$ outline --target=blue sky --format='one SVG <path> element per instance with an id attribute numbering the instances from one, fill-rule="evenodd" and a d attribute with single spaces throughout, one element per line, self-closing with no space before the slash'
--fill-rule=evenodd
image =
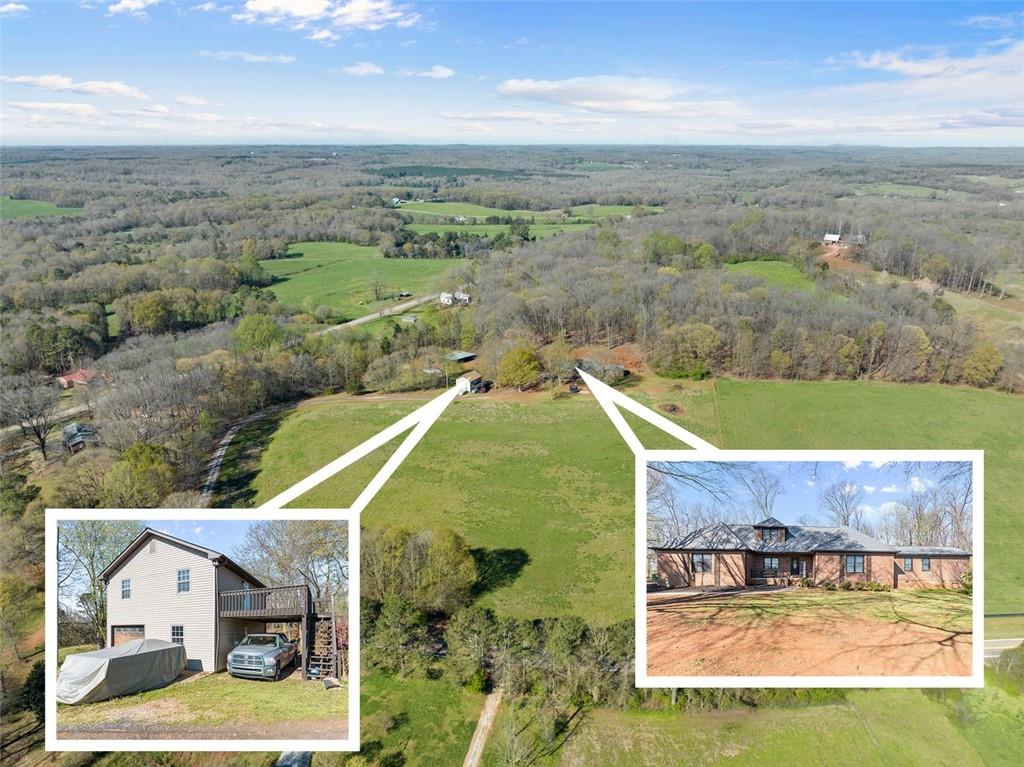
<path id="1" fill-rule="evenodd" d="M 852 490 L 860 490 L 863 494 L 862 507 L 869 522 L 877 522 L 889 509 L 912 493 L 935 487 L 933 476 L 941 465 L 937 463 L 924 463 L 913 466 L 912 472 L 907 465 L 896 463 L 877 463 L 856 461 L 838 462 L 753 462 L 758 466 L 774 474 L 780 479 L 783 489 L 774 506 L 773 516 L 787 524 L 796 524 L 801 517 L 818 518 L 817 524 L 828 524 L 826 512 L 820 499 L 825 488 L 840 482 Z M 709 508 L 720 507 L 723 502 L 706 493 L 667 475 L 666 479 L 672 487 L 677 501 L 687 505 L 700 503 Z M 750 506 L 746 492 L 739 483 L 732 481 L 725 495 L 736 508 L 737 514 L 735 521 L 743 522 L 746 518 L 745 510 Z"/>
<path id="2" fill-rule="evenodd" d="M 1024 3 L 678 3 L 405 3 L 394 0 L 1 0 L 3 143 L 570 143 L 1024 145 Z"/>
<path id="3" fill-rule="evenodd" d="M 221 520 L 201 519 L 203 520 L 155 520 L 144 523 L 148 526 L 177 538 L 206 547 L 227 555 L 233 557 L 236 549 L 242 545 L 246 531 L 251 523 L 247 521 Z"/>

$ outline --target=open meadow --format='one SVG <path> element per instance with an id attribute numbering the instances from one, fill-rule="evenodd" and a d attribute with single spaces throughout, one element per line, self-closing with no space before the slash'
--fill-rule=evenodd
<path id="1" fill-rule="evenodd" d="M 457 259 L 386 259 L 377 248 L 343 243 L 317 242 L 299 242 L 289 245 L 287 258 L 265 260 L 259 263 L 276 280 L 270 288 L 283 304 L 312 311 L 321 306 L 328 306 L 334 313 L 334 319 L 345 320 L 372 313 L 393 304 L 392 296 L 402 291 L 412 292 L 416 296 L 431 292 L 438 280 L 451 268 L 462 261 Z M 386 297 L 382 300 L 374 299 L 374 285 L 378 280 L 383 284 Z"/>
<path id="2" fill-rule="evenodd" d="M 48 202 L 26 199 L 13 199 L 8 196 L 0 196 L 0 220 L 5 220 L 43 216 L 75 215 L 82 212 L 84 208 L 74 207 L 59 207 L 52 203 Z"/>
<path id="3" fill-rule="evenodd" d="M 483 603 L 519 618 L 576 614 L 599 624 L 631 617 L 632 519 L 632 464 L 629 452 L 589 394 L 554 401 L 549 395 L 535 394 L 504 399 L 487 396 L 459 399 L 447 410 L 363 514 L 363 524 L 371 526 L 398 524 L 414 529 L 450 527 L 464 534 L 472 545 L 487 550 L 508 549 L 521 564 L 483 596 Z M 1024 461 L 1024 440 L 1013 438 L 1017 424 L 1024 424 L 1024 400 L 998 393 L 933 385 L 899 385 L 863 382 L 787 382 L 730 380 L 681 384 L 652 377 L 625 391 L 650 406 L 676 405 L 681 424 L 719 446 L 730 448 L 958 448 L 986 450 L 986 611 L 1023 611 L 1024 575 L 1014 565 L 1024 534 L 1014 517 L 1017 469 Z M 285 417 L 277 430 L 260 435 L 229 503 L 260 504 L 411 410 L 426 396 L 393 399 L 340 397 L 311 401 Z M 383 449 L 306 494 L 295 506 L 343 506 L 351 502 L 388 454 Z M 667 437 L 649 428 L 637 430 L 650 447 L 671 447 Z M 235 450 L 245 453 L 246 431 Z"/>

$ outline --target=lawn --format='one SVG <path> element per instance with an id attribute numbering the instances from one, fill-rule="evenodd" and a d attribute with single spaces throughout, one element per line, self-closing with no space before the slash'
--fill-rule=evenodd
<path id="1" fill-rule="evenodd" d="M 648 665 L 650 674 L 659 675 L 970 675 L 971 662 L 971 596 L 949 590 L 867 592 L 815 589 L 699 595 L 669 591 L 647 595 Z"/>
<path id="2" fill-rule="evenodd" d="M 301 737 L 343 737 L 347 724 L 347 692 L 345 687 L 328 691 L 318 681 L 301 682 L 297 670 L 278 683 L 238 679 L 223 672 L 182 679 L 163 688 L 89 704 L 58 707 L 58 727 L 65 731 L 65 737 L 102 735 L 104 731 L 127 729 L 138 730 L 136 737 L 153 736 L 148 732 L 169 730 L 186 737 L 195 729 L 197 738 L 217 728 L 254 733 L 249 737 Z"/>
<path id="3" fill-rule="evenodd" d="M 59 207 L 52 203 L 48 202 L 24 199 L 13 199 L 8 196 L 0 196 L 0 220 L 5 220 L 43 216 L 66 215 L 74 215 L 80 213 L 84 208 L 72 207 Z"/>
<path id="4" fill-rule="evenodd" d="M 1024 615 L 1017 616 L 995 617 L 986 617 L 985 622 L 985 639 L 1012 639 L 1024 637 Z"/>
<path id="5" fill-rule="evenodd" d="M 783 261 L 763 260 L 757 260 L 731 264 L 726 264 L 725 269 L 731 273 L 757 277 L 773 285 L 805 291 L 812 291 L 815 285 L 802 271 L 792 264 Z"/>
<path id="6" fill-rule="evenodd" d="M 431 292 L 440 278 L 462 260 L 418 259 L 385 259 L 377 248 L 344 243 L 300 242 L 289 245 L 288 258 L 263 260 L 260 265 L 276 279 L 271 289 L 280 301 L 287 305 L 314 310 L 323 304 L 334 311 L 337 321 L 350 319 L 377 311 L 393 304 L 393 299 L 374 300 L 373 285 L 378 276 L 383 282 L 389 295 L 408 290 L 415 295 Z"/>
<path id="7" fill-rule="evenodd" d="M 460 399 L 451 405 L 363 514 L 363 525 L 401 524 L 415 528 L 453 527 L 482 549 L 508 549 L 528 562 L 482 597 L 485 604 L 515 616 L 532 617 L 573 613 L 602 624 L 631 617 L 632 548 L 632 462 L 627 448 L 588 394 L 561 401 L 541 393 L 511 402 L 485 397 Z M 1024 544 L 1024 530 L 1014 521 L 1018 467 L 1024 463 L 1024 440 L 1012 438 L 1012 425 L 1024 423 L 1024 400 L 992 392 L 934 385 L 901 385 L 864 382 L 785 382 L 725 380 L 695 383 L 649 378 L 625 392 L 659 411 L 674 405 L 680 423 L 718 446 L 732 448 L 980 448 L 986 450 L 987 611 L 1024 611 L 1024 573 L 1017 565 L 1017 552 Z M 239 473 L 234 503 L 259 505 L 423 403 L 428 394 L 396 399 L 338 397 L 310 402 L 287 416 L 276 431 L 263 435 L 250 455 L 251 467 Z M 393 444 L 311 491 L 295 505 L 342 508 L 350 503 L 389 454 Z M 648 447 L 672 447 L 674 440 L 649 426 L 637 431 Z"/>
<path id="8" fill-rule="evenodd" d="M 413 223 L 405 225 L 405 229 L 421 234 L 451 232 L 473 234 L 485 237 L 493 237 L 509 229 L 508 225 L 498 224 L 459 224 L 437 223 Z M 591 223 L 542 223 L 529 225 L 530 234 L 537 239 L 544 239 L 561 233 L 585 230 L 595 225 Z"/>
<path id="9" fill-rule="evenodd" d="M 1012 758 L 1001 762 L 981 758 L 983 749 L 975 745 L 977 737 L 951 720 L 948 706 L 929 698 L 920 690 L 850 690 L 846 703 L 786 709 L 770 708 L 700 712 L 625 712 L 600 710 L 589 713 L 582 726 L 562 750 L 541 764 L 571 767 L 600 764 L 609 767 L 633 767 L 644 764 L 728 765 L 732 767 L 758 767 L 796 763 L 810 765 L 957 765 L 968 767 L 1013 763 Z M 997 748 L 1018 748 L 1023 739 L 1018 733 L 1003 732 L 985 749 L 989 755 Z M 496 749 L 489 750 L 488 766 L 501 765 Z"/>
<path id="10" fill-rule="evenodd" d="M 434 681 L 417 678 L 401 679 L 374 672 L 363 676 L 361 690 L 361 756 L 375 764 L 405 765 L 411 767 L 422 765 L 459 765 L 465 757 L 483 702 L 483 696 L 442 680 Z M 349 757 L 343 754 L 315 753 L 312 767 L 326 767 L 345 763 Z"/>

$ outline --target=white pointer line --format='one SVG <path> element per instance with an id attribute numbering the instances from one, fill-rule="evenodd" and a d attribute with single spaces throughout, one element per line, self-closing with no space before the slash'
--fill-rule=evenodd
<path id="1" fill-rule="evenodd" d="M 320 469 L 260 506 L 262 511 L 280 509 L 315 487 L 408 430 L 415 426 L 413 430 L 358 497 L 351 510 L 358 513 L 368 504 L 450 403 L 458 396 L 469 391 L 469 381 L 460 377 L 450 389 Z"/>

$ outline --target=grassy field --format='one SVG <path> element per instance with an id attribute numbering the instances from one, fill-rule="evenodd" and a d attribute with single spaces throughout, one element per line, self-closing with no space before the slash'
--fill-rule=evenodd
<path id="1" fill-rule="evenodd" d="M 399 209 L 405 212 L 424 216 L 482 218 L 490 216 L 508 216 L 534 220 L 538 222 L 562 222 L 565 218 L 563 209 L 556 209 L 540 211 L 516 209 L 508 210 L 460 202 L 409 202 L 401 205 Z M 633 205 L 609 205 L 587 204 L 571 208 L 571 219 L 599 219 L 615 216 L 629 216 L 633 210 Z M 659 212 L 660 208 L 646 207 L 649 212 Z"/>
<path id="2" fill-rule="evenodd" d="M 621 712 L 600 710 L 589 713 L 582 726 L 560 751 L 537 764 L 576 767 L 599 764 L 609 767 L 633 767 L 644 764 L 728 765 L 732 767 L 759 767 L 784 764 L 885 766 L 897 764 L 916 765 L 961 765 L 968 767 L 1017 764 L 1023 742 L 1020 726 L 1011 719 L 1024 713 L 1020 699 L 1002 694 L 992 707 L 1011 718 L 995 718 L 984 723 L 988 742 L 969 726 L 958 726 L 949 715 L 950 706 L 927 697 L 921 690 L 895 690 L 851 691 L 845 704 L 785 709 L 731 710 L 712 712 Z M 494 767 L 500 766 L 500 743 L 505 721 L 499 720 L 485 764 Z M 967 691 L 973 703 L 986 691 Z M 1000 726 L 1016 728 L 1015 732 L 993 730 Z"/>
<path id="3" fill-rule="evenodd" d="M 725 265 L 725 269 L 730 273 L 746 275 L 757 277 L 771 284 L 783 287 L 808 291 L 813 290 L 814 284 L 802 271 L 790 263 L 781 261 L 762 261 L 758 260 Z"/>
<path id="4" fill-rule="evenodd" d="M 508 225 L 498 224 L 459 224 L 437 223 L 413 223 L 405 225 L 406 229 L 422 234 L 429 233 L 459 232 L 487 237 L 493 237 L 508 230 Z M 530 225 L 530 234 L 537 239 L 544 239 L 561 233 L 584 230 L 593 227 L 592 223 L 543 223 Z"/>
<path id="5" fill-rule="evenodd" d="M 963 294 L 948 290 L 940 297 L 955 309 L 958 316 L 973 323 L 981 334 L 997 340 L 1018 341 L 1024 338 L 1024 302 L 1018 299 L 1001 302 L 994 298 L 984 297 L 976 293 Z"/>
<path id="6" fill-rule="evenodd" d="M 378 673 L 370 673 L 363 676 L 361 692 L 361 755 L 371 763 L 378 764 L 404 765 L 408 767 L 461 764 L 474 731 L 484 697 L 446 682 L 412 678 L 399 679 Z M 312 767 L 346 764 L 347 754 L 315 753 Z"/>
<path id="7" fill-rule="evenodd" d="M 244 728 L 248 723 L 255 727 L 278 722 L 307 723 L 312 721 L 344 723 L 347 716 L 347 693 L 344 688 L 328 691 L 320 683 L 300 681 L 296 670 L 286 678 L 273 683 L 234 678 L 223 672 L 182 680 L 163 688 L 89 704 L 58 707 L 58 726 L 63 728 L 92 729 L 108 726 L 117 727 L 126 720 L 135 725 L 216 727 L 225 726 Z"/>
<path id="8" fill-rule="evenodd" d="M 311 299 L 314 309 L 322 304 L 330 307 L 338 320 L 350 319 L 374 312 L 393 304 L 393 300 L 374 301 L 373 282 L 378 275 L 387 287 L 388 294 L 408 290 L 417 295 L 430 292 L 439 278 L 460 261 L 428 259 L 385 259 L 377 248 L 341 243 L 298 242 L 290 245 L 287 258 L 261 261 L 261 266 L 276 279 L 271 288 L 281 303 L 304 308 L 307 297 Z"/>
<path id="9" fill-rule="evenodd" d="M 0 196 L 0 220 L 5 220 L 43 216 L 64 215 L 74 215 L 80 213 L 84 208 L 70 207 L 58 207 L 52 203 L 25 199 L 13 199 L 8 196 Z"/>
<path id="10" fill-rule="evenodd" d="M 858 190 L 860 194 L 890 197 L 933 198 L 945 199 L 950 198 L 965 198 L 970 196 L 962 192 L 949 191 L 918 185 L 891 183 L 879 183 L 862 187 Z"/>
<path id="11" fill-rule="evenodd" d="M 526 617 L 574 613 L 603 624 L 631 616 L 630 582 L 632 534 L 632 479 L 630 454 L 589 395 L 559 401 L 537 394 L 512 403 L 484 397 L 458 400 L 449 408 L 363 514 L 363 525 L 403 524 L 415 528 L 450 526 L 466 535 L 472 545 L 486 549 L 511 549 L 523 563 L 521 570 L 494 587 L 482 600 L 506 613 Z M 650 406 L 677 405 L 680 423 L 718 446 L 736 448 L 978 448 L 986 450 L 986 609 L 991 612 L 1023 611 L 1024 573 L 1017 565 L 1024 531 L 1014 518 L 1020 465 L 1024 462 L 1024 440 L 1014 438 L 1013 425 L 1024 423 L 1024 400 L 992 392 L 934 385 L 911 386 L 862 382 L 778 382 L 729 380 L 684 384 L 651 378 L 626 392 Z M 253 466 L 241 473 L 242 494 L 233 503 L 260 504 L 405 414 L 426 399 L 388 400 L 339 398 L 306 405 L 284 418 L 280 428 L 259 438 L 268 447 L 254 451 Z M 383 449 L 307 494 L 295 506 L 346 506 L 356 496 L 389 453 Z M 670 439 L 648 427 L 638 433 L 650 447 L 670 447 Z"/>

